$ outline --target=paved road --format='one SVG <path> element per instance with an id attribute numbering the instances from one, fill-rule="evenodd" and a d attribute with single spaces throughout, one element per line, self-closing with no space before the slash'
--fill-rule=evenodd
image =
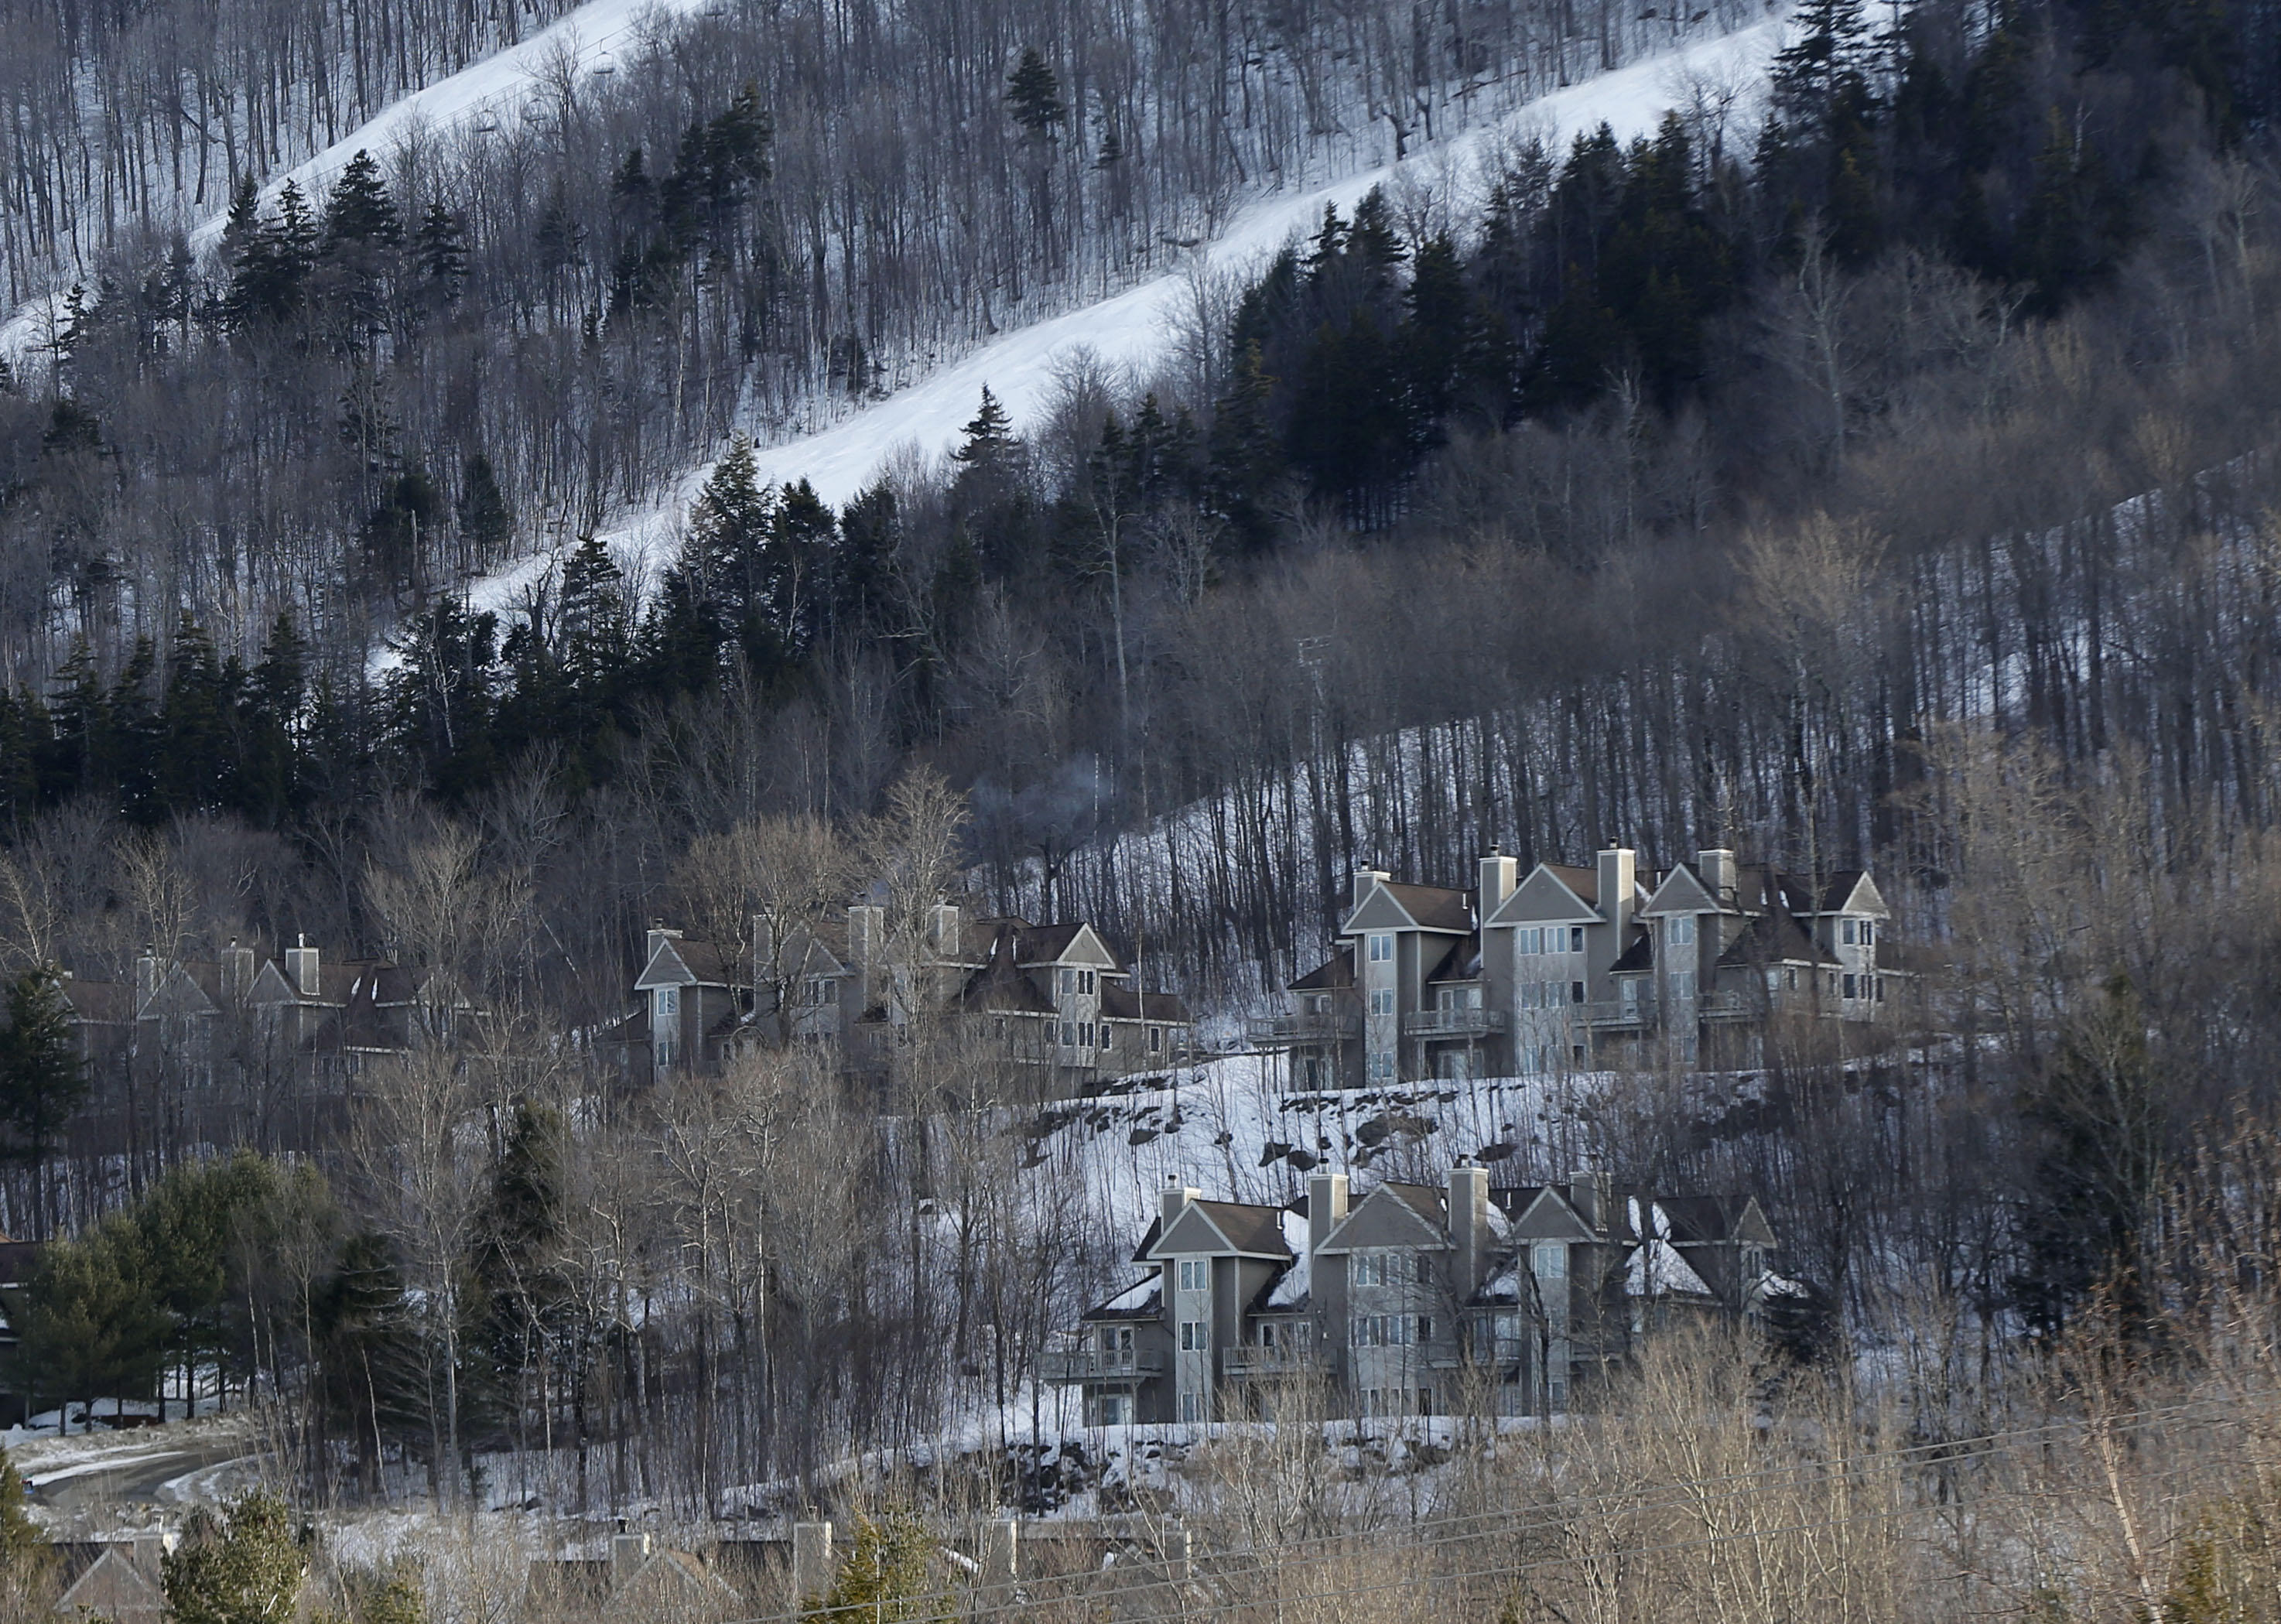
<path id="1" fill-rule="evenodd" d="M 244 1438 L 232 1435 L 209 1436 L 170 1448 L 162 1433 L 153 1430 L 148 1450 L 137 1450 L 118 1465 L 83 1472 L 31 1489 L 35 1502 L 65 1517 L 106 1505 L 159 1501 L 162 1486 L 193 1472 L 248 1457 Z"/>

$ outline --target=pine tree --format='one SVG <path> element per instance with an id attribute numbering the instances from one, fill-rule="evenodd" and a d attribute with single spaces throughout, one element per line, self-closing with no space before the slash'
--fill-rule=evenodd
<path id="1" fill-rule="evenodd" d="M 155 1392 L 167 1325 L 130 1225 L 116 1218 L 80 1241 L 50 1241 L 10 1315 L 19 1340 L 15 1360 L 30 1393 L 66 1404 L 112 1397 L 143 1400 Z"/>
<path id="2" fill-rule="evenodd" d="M 27 1494 L 24 1481 L 4 1448 L 0 1448 L 0 1573 L 28 1579 L 52 1561 L 54 1551 L 26 1510 Z"/>
<path id="3" fill-rule="evenodd" d="M 400 219 L 372 154 L 360 149 L 344 167 L 329 197 L 325 213 L 322 252 L 331 256 L 350 243 L 385 248 L 395 244 L 400 236 Z"/>
<path id="4" fill-rule="evenodd" d="M 438 199 L 429 204 L 416 231 L 414 247 L 421 271 L 435 297 L 446 304 L 458 298 L 464 284 L 468 263 L 464 224 L 460 216 Z"/>
<path id="5" fill-rule="evenodd" d="M 1209 505 L 1249 550 L 1263 550 L 1272 536 L 1272 518 L 1266 499 L 1283 468 L 1269 412 L 1273 381 L 1265 371 L 1259 344 L 1253 341 L 1242 350 L 1229 391 L 1216 403 L 1209 439 Z"/>
<path id="6" fill-rule="evenodd" d="M 1010 75 L 1005 99 L 1017 122 L 1032 142 L 1051 141 L 1068 114 L 1060 97 L 1056 75 L 1034 47 L 1025 48 L 1018 64 Z"/>
<path id="7" fill-rule="evenodd" d="M 481 569 L 497 562 L 505 553 L 513 537 L 514 516 L 489 457 L 479 450 L 468 454 L 462 466 L 460 494 L 455 514 L 464 567 Z"/>
<path id="8" fill-rule="evenodd" d="M 273 1624 L 294 1615 L 306 1570 L 306 1560 L 294 1535 L 291 1514 L 282 1501 L 263 1491 L 236 1501 L 220 1520 L 204 1507 L 194 1509 L 184 1527 L 180 1545 L 162 1558 L 163 1586 L 170 1618 L 177 1624 Z"/>
<path id="9" fill-rule="evenodd" d="M 1781 144 L 1815 141 L 1825 135 L 1842 101 L 1849 96 L 1867 94 L 1873 48 L 1860 0 L 1803 0 L 1791 18 L 1792 42 L 1778 53 L 1770 73 L 1769 123 Z"/>
<path id="10" fill-rule="evenodd" d="M 1003 468 L 1019 452 L 1020 442 L 1012 435 L 1010 420 L 991 390 L 986 385 L 982 389 L 978 414 L 963 429 L 966 437 L 961 446 L 951 453 L 953 460 L 970 470 L 994 470 Z"/>
<path id="11" fill-rule="evenodd" d="M 58 971 L 41 965 L 24 971 L 10 984 L 6 996 L 7 1028 L 0 1033 L 0 1127 L 6 1130 L 12 1158 L 38 1173 L 44 1187 L 49 1157 L 87 1096 L 89 1087 Z M 43 1210 L 52 1233 L 55 1214 Z"/>
<path id="12" fill-rule="evenodd" d="M 908 1512 L 894 1509 L 876 1519 L 858 1513 L 850 1549 L 826 1595 L 815 1598 L 798 1598 L 805 1607 L 804 1624 L 910 1624 L 928 1615 L 922 1600 L 932 1589 L 926 1565 L 932 1543 L 923 1526 Z"/>

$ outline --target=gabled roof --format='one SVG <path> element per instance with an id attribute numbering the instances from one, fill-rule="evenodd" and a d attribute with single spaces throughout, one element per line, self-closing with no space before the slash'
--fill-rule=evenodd
<path id="1" fill-rule="evenodd" d="M 1540 862 L 1485 923 L 1493 925 L 1552 923 L 1587 924 L 1598 920 L 1597 870 L 1571 865 Z"/>
<path id="2" fill-rule="evenodd" d="M 1528 1241 L 1591 1241 L 1598 1238 L 1592 1228 L 1559 1192 L 1549 1187 L 1531 1187 L 1524 1200 L 1516 1199 L 1512 1204 L 1512 1234 L 1515 1239 Z"/>
<path id="3" fill-rule="evenodd" d="M 994 958 L 988 966 L 970 975 L 959 994 L 962 1006 L 975 1010 L 1050 1016 L 1056 1012 L 1056 1005 L 1039 990 L 1032 978 L 1003 960 Z"/>
<path id="4" fill-rule="evenodd" d="M 1287 1261 L 1292 1255 L 1283 1237 L 1280 1208 L 1197 1199 L 1191 1200 L 1168 1230 L 1148 1250 L 1151 1259 L 1183 1254 L 1236 1255 Z"/>
<path id="5" fill-rule="evenodd" d="M 734 986 L 741 984 L 738 955 L 725 953 L 716 944 L 671 937 L 661 937 L 635 986 L 637 993 L 666 986 Z"/>
<path id="6" fill-rule="evenodd" d="M 1449 1245 L 1443 1193 L 1428 1187 L 1388 1182 L 1377 1187 L 1353 1206 L 1345 1218 L 1330 1232 L 1318 1251 L 1329 1254 L 1380 1247 L 1435 1248 Z"/>
<path id="7" fill-rule="evenodd" d="M 73 1015 L 85 1023 L 125 1024 L 133 1018 L 130 988 L 116 982 L 88 981 L 66 977 L 59 982 L 62 996 Z"/>
<path id="8" fill-rule="evenodd" d="M 1738 1241 L 1764 1246 L 1775 1245 L 1775 1236 L 1755 1197 L 1708 1195 L 1659 1197 L 1652 1203 L 1660 1236 L 1680 1246 Z"/>
<path id="9" fill-rule="evenodd" d="M 1086 1311 L 1081 1317 L 1081 1321 L 1151 1319 L 1160 1317 L 1163 1311 L 1161 1272 L 1153 1272 L 1141 1280 Z"/>
<path id="10" fill-rule="evenodd" d="M 1112 1019 L 1141 1020 L 1170 1024 L 1187 1024 L 1191 1017 L 1179 998 L 1163 992 L 1142 992 L 1123 986 L 1103 986 L 1100 991 L 1101 1013 Z"/>
<path id="11" fill-rule="evenodd" d="M 1325 991 L 1350 989 L 1356 986 L 1354 969 L 1354 951 L 1351 946 L 1342 945 L 1335 949 L 1331 958 L 1315 970 L 1288 984 L 1287 990 L 1294 992 Z"/>
<path id="12" fill-rule="evenodd" d="M 1462 890 L 1383 880 L 1376 881 L 1340 927 L 1340 935 L 1352 935 L 1365 931 L 1414 929 L 1465 935 L 1474 928 L 1471 892 Z"/>
<path id="13" fill-rule="evenodd" d="M 1693 912 L 1718 909 L 1721 906 L 1714 893 L 1688 864 L 1676 865 L 1656 889 L 1642 912 L 1646 914 Z"/>
<path id="14" fill-rule="evenodd" d="M 1121 971 L 1123 964 L 1117 955 L 1087 922 L 1063 922 L 1040 925 L 1016 926 L 1012 932 L 1017 963 L 1025 966 L 1067 964 Z"/>
<path id="15" fill-rule="evenodd" d="M 1827 913 L 1850 913 L 1887 916 L 1890 912 L 1867 870 L 1855 868 L 1835 870 L 1825 881 L 1819 901 L 1819 910 Z"/>
<path id="16" fill-rule="evenodd" d="M 1652 970 L 1654 963 L 1653 933 L 1643 928 L 1636 928 L 1631 940 L 1611 965 L 1609 974 L 1644 972 Z"/>
<path id="17" fill-rule="evenodd" d="M 1787 916 L 1759 915 L 1751 918 L 1721 954 L 1717 963 L 1722 967 L 1749 967 L 1794 962 L 1829 965 L 1836 963 L 1796 920 Z"/>
<path id="18" fill-rule="evenodd" d="M 158 1620 L 166 1609 L 160 1586 L 133 1560 L 127 1548 L 116 1545 L 104 1551 L 68 1588 L 51 1610 L 60 1617 L 79 1617 L 81 1610 L 125 1624 L 144 1620 Z"/>

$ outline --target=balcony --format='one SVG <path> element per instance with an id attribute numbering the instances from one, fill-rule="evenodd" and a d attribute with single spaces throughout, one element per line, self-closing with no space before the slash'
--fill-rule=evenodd
<path id="1" fill-rule="evenodd" d="M 1503 1032 L 1508 1025 L 1507 1012 L 1500 1009 L 1472 1007 L 1433 1009 L 1404 1014 L 1401 1025 L 1405 1035 L 1427 1039 L 1478 1038 Z"/>
<path id="2" fill-rule="evenodd" d="M 1250 1042 L 1256 1047 L 1281 1047 L 1323 1044 L 1358 1039 L 1362 1031 L 1362 1016 L 1356 1011 L 1304 1011 L 1251 1020 L 1247 1024 Z"/>
<path id="3" fill-rule="evenodd" d="M 1312 1343 L 1266 1345 L 1237 1345 L 1222 1349 L 1221 1372 L 1225 1378 L 1261 1379 L 1302 1373 L 1327 1373 L 1333 1364 L 1332 1350 L 1318 1351 Z"/>
<path id="4" fill-rule="evenodd" d="M 1634 1000 L 1596 1001 L 1583 1006 L 1586 1023 L 1591 1029 L 1638 1030 L 1654 1027 L 1657 1023 L 1658 1004 L 1655 999 L 1649 997 Z"/>
<path id="5" fill-rule="evenodd" d="M 1109 1350 L 1081 1349 L 1048 1351 L 1040 1356 L 1040 1377 L 1046 1381 L 1057 1383 L 1145 1379 L 1161 1374 L 1164 1365 L 1161 1352 L 1133 1349 Z"/>

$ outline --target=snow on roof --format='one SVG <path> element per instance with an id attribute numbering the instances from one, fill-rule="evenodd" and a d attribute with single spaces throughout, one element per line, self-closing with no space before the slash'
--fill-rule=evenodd
<path id="1" fill-rule="evenodd" d="M 1679 1295 L 1713 1296 L 1709 1286 L 1671 1243 L 1672 1220 L 1659 1203 L 1645 1202 L 1635 1195 L 1628 1198 L 1628 1214 L 1633 1233 L 1642 1240 L 1627 1264 L 1627 1292 L 1633 1296 L 1658 1296 Z"/>
<path id="2" fill-rule="evenodd" d="M 1281 1213 L 1280 1223 L 1286 1243 L 1293 1254 L 1294 1262 L 1277 1275 L 1262 1296 L 1258 1305 L 1260 1311 L 1288 1311 L 1306 1307 L 1311 1296 L 1311 1255 L 1309 1244 L 1309 1220 L 1306 1214 L 1287 1207 Z"/>
<path id="3" fill-rule="evenodd" d="M 1110 1316 L 1126 1317 L 1155 1314 L 1161 1310 L 1161 1274 L 1154 1273 L 1089 1311 L 1086 1318 Z"/>

